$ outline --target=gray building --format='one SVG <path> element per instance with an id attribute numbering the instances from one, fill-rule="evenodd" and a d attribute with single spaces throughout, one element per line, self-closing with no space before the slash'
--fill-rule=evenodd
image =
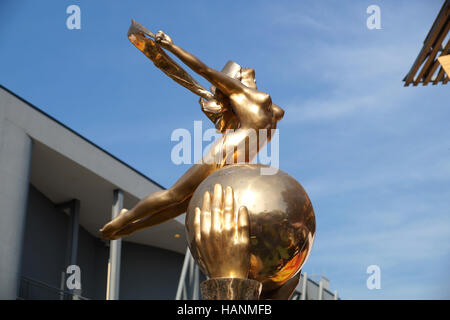
<path id="1" fill-rule="evenodd" d="M 184 231 L 184 215 L 155 227 L 138 232 L 119 241 L 104 242 L 99 237 L 98 231 L 121 207 L 132 208 L 142 197 L 164 188 L 160 185 L 5 88 L 0 85 L 0 299 L 198 299 L 199 282 L 204 278 L 193 261 L 187 249 Z M 304 299 L 335 299 L 337 295 L 330 292 L 325 279 L 318 284 L 303 277 L 293 298 Z M 76 283 L 72 279 L 79 279 L 81 287 L 69 285 Z M 68 266 L 78 266 L 77 271 Z"/>

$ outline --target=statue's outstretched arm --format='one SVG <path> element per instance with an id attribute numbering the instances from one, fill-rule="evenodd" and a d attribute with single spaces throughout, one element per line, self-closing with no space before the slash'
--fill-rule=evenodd
<path id="1" fill-rule="evenodd" d="M 207 66 L 199 59 L 190 53 L 174 44 L 171 38 L 161 31 L 159 31 L 155 37 L 156 43 L 160 45 L 172 53 L 195 72 L 207 79 L 210 83 L 220 90 L 226 95 L 230 95 L 234 93 L 242 93 L 246 88 L 239 80 L 232 78 L 221 72 Z"/>
<path id="2" fill-rule="evenodd" d="M 143 53 L 161 70 L 172 79 L 179 84 L 188 89 L 195 94 L 201 97 L 199 102 L 203 113 L 213 122 L 216 127 L 220 127 L 220 122 L 223 116 L 222 107 L 214 98 L 216 98 L 211 92 L 204 88 L 180 66 L 170 57 L 166 53 L 154 40 L 156 36 L 143 26 L 134 20 L 133 20 L 128 32 L 128 39 Z M 217 106 L 216 110 L 212 110 L 214 106 Z"/>
<path id="3" fill-rule="evenodd" d="M 214 98 L 213 94 L 204 88 L 181 67 L 173 59 L 169 57 L 159 45 L 155 43 L 155 41 L 145 36 L 155 38 L 155 35 L 134 20 L 132 20 L 132 23 L 128 31 L 128 37 L 131 42 L 155 64 L 155 66 L 162 70 L 167 75 L 175 81 L 188 89 L 197 95 L 207 100 Z"/>

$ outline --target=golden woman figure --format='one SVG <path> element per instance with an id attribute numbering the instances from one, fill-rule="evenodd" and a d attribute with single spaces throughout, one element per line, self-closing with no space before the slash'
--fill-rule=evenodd
<path id="1" fill-rule="evenodd" d="M 117 239 L 137 231 L 169 220 L 185 212 L 187 208 L 192 195 L 200 183 L 212 173 L 229 164 L 235 163 L 236 159 L 244 159 L 248 163 L 255 157 L 260 148 L 271 140 L 271 129 L 276 129 L 277 122 L 282 119 L 284 112 L 280 107 L 272 103 L 270 95 L 257 89 L 254 70 L 250 68 L 241 68 L 237 65 L 229 62 L 226 67 L 227 72 L 221 72 L 209 67 L 193 55 L 174 44 L 171 38 L 160 30 L 155 36 L 139 24 L 133 21 L 128 34 L 130 41 L 168 75 L 173 79 L 201 97 L 200 102 L 202 109 L 224 135 L 214 143 L 209 152 L 197 163 L 192 166 L 171 188 L 154 193 L 141 200 L 135 207 L 129 210 L 123 210 L 119 216 L 104 226 L 100 231 L 103 239 Z M 195 72 L 209 81 L 214 86 L 213 95 L 199 85 L 160 48 L 169 51 Z M 251 133 L 256 133 L 258 142 L 253 146 L 247 142 Z M 231 154 L 223 151 L 232 150 Z M 155 39 L 149 39 L 146 35 Z"/>

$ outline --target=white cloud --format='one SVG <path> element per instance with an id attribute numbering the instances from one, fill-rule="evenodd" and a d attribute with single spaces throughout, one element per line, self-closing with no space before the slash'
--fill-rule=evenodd
<path id="1" fill-rule="evenodd" d="M 420 96 L 421 92 L 413 91 L 408 88 L 404 88 L 402 80 L 409 67 L 409 63 L 404 53 L 413 51 L 412 46 L 408 47 L 396 45 L 371 45 L 370 43 L 347 46 L 320 43 L 310 50 L 315 53 L 308 54 L 308 63 L 304 64 L 304 59 L 295 59 L 300 61 L 289 71 L 292 77 L 296 74 L 314 81 L 320 86 L 327 88 L 326 90 L 321 90 L 317 96 L 306 100 L 302 97 L 296 97 L 292 100 L 283 101 L 286 108 L 285 123 L 293 123 L 329 119 L 361 112 L 370 111 L 376 112 L 388 108 L 392 108 L 405 105 Z"/>

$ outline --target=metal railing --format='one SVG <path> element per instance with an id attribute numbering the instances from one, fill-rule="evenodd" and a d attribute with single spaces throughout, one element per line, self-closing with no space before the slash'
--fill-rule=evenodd
<path id="1" fill-rule="evenodd" d="M 189 248 L 187 248 L 183 265 L 176 295 L 175 300 L 199 300 L 199 296 L 200 290 L 199 286 L 200 282 L 200 272 L 199 268 L 191 254 Z"/>
<path id="2" fill-rule="evenodd" d="M 31 300 L 89 300 L 89 299 L 80 295 L 54 287 L 44 282 L 29 278 L 25 277 L 21 278 L 20 286 L 19 295 L 18 299 Z"/>

